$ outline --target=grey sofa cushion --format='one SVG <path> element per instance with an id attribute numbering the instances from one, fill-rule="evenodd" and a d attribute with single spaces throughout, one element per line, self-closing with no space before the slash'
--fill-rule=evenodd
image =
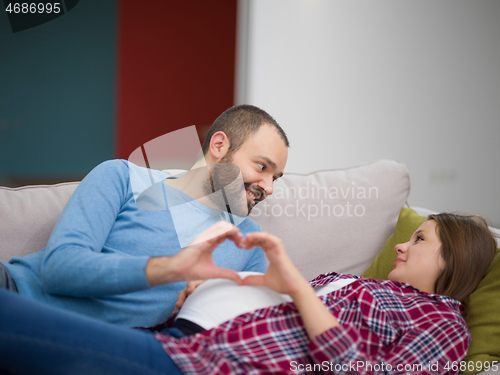
<path id="1" fill-rule="evenodd" d="M 61 212 L 69 198 L 79 183 L 77 182 L 52 185 L 29 186 L 18 188 L 12 188 L 0 187 L 0 261 L 7 261 L 14 256 L 23 256 L 44 248 Z"/>
<path id="2" fill-rule="evenodd" d="M 282 238 L 292 260 L 307 279 L 311 279 L 320 273 L 334 271 L 357 274 L 361 274 L 370 264 L 394 230 L 400 210 L 404 206 L 410 191 L 410 181 L 408 171 L 404 164 L 388 160 L 383 160 L 372 164 L 344 169 L 319 171 L 304 175 L 287 173 L 274 184 L 274 194 L 254 207 L 250 216 L 260 224 L 263 230 L 268 231 Z"/>

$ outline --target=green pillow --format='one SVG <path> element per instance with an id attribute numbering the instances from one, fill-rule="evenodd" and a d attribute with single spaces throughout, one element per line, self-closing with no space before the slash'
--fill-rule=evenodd
<path id="1" fill-rule="evenodd" d="M 497 253 L 484 278 L 470 297 L 470 312 L 467 323 L 472 336 L 472 341 L 461 368 L 461 373 L 475 374 L 491 366 L 492 362 L 500 361 L 500 249 L 497 249 Z M 403 208 L 400 213 L 395 231 L 389 238 L 380 252 L 362 276 L 375 279 L 387 279 L 388 274 L 392 271 L 396 255 L 394 248 L 396 244 L 408 241 L 416 229 L 425 221 L 426 217 L 418 215 L 413 209 Z"/>
<path id="2" fill-rule="evenodd" d="M 482 363 L 500 361 L 500 248 L 498 248 L 495 256 L 485 276 L 476 289 L 470 296 L 470 317 L 466 320 L 473 339 L 468 351 L 465 361 L 473 363 L 482 362 Z M 467 371 L 463 373 L 475 374 L 480 371 Z M 474 364 L 468 364 L 470 368 L 475 370 Z M 481 366 L 477 363 L 477 367 Z"/>

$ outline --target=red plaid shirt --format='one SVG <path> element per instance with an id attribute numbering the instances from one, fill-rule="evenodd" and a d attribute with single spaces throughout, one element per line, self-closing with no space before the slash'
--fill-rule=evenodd
<path id="1" fill-rule="evenodd" d="M 262 309 L 241 315 L 215 328 L 195 335 L 178 338 L 159 334 L 155 335 L 168 354 L 185 374 L 286 374 L 309 373 L 354 373 L 359 374 L 398 373 L 436 374 L 456 373 L 457 363 L 465 357 L 471 339 L 466 324 L 460 313 L 460 303 L 449 297 L 421 292 L 407 284 L 361 278 L 357 276 L 328 273 L 318 277 L 311 282 L 312 287 L 324 285 L 332 281 L 349 277 L 358 278 L 353 283 L 320 298 L 341 325 L 330 329 L 310 340 L 303 325 L 299 312 L 292 302 Z"/>

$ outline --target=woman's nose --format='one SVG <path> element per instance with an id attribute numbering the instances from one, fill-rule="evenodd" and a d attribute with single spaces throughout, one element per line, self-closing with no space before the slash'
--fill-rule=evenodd
<path id="1" fill-rule="evenodd" d="M 394 249 L 397 254 L 406 252 L 407 250 L 407 243 L 399 243 L 401 244 L 397 244 Z"/>

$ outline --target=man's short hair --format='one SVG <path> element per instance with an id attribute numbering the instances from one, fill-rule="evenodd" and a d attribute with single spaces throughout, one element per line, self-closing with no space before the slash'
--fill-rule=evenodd
<path id="1" fill-rule="evenodd" d="M 272 117 L 265 111 L 257 107 L 250 105 L 240 105 L 229 108 L 225 111 L 214 121 L 207 134 L 202 146 L 202 151 L 205 156 L 209 150 L 211 137 L 218 131 L 223 131 L 228 137 L 230 144 L 226 157 L 228 157 L 238 150 L 250 135 L 258 131 L 261 126 L 266 124 L 273 127 L 281 137 L 288 148 L 289 146 L 289 141 L 284 131 Z"/>

